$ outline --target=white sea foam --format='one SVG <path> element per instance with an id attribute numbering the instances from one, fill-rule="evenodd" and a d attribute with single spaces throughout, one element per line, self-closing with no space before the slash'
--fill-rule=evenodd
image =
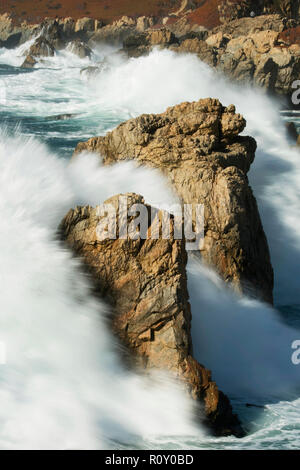
<path id="1" fill-rule="evenodd" d="M 217 275 L 200 264 L 194 261 L 189 263 L 189 286 L 193 315 L 193 340 L 195 356 L 205 364 L 212 369 L 214 378 L 226 393 L 244 400 L 256 403 L 267 403 L 285 398 L 294 398 L 299 395 L 300 389 L 299 368 L 292 363 L 292 342 L 299 337 L 300 332 L 284 324 L 279 314 L 272 308 L 259 302 L 244 298 L 239 298 L 225 286 L 223 282 Z"/>
<path id="2" fill-rule="evenodd" d="M 0 178 L 1 248 L 0 281 L 1 341 L 6 345 L 7 364 L 0 366 L 1 425 L 0 444 L 1 448 L 97 448 L 110 446 L 109 438 L 127 442 L 135 435 L 140 439 L 153 435 L 173 435 L 192 432 L 193 428 L 189 423 L 192 407 L 184 394 L 165 377 L 156 384 L 124 370 L 118 360 L 116 343 L 108 332 L 105 321 L 106 307 L 91 298 L 86 282 L 78 269 L 78 264 L 55 240 L 55 232 L 60 220 L 69 208 L 81 202 L 94 204 L 115 193 L 117 188 L 126 191 L 129 187 L 139 191 L 146 184 L 164 188 L 161 179 L 154 172 L 143 170 L 137 171 L 138 183 L 134 176 L 133 166 L 129 164 L 110 169 L 97 168 L 93 157 L 87 157 L 68 168 L 65 162 L 48 153 L 45 147 L 32 140 L 25 141 L 17 137 L 12 140 L 2 135 L 0 139 Z M 164 200 L 173 196 L 163 188 L 160 197 Z"/>
<path id="3" fill-rule="evenodd" d="M 34 364 L 15 353 L 16 363 L 6 369 L 3 390 L 6 406 L 2 410 L 2 418 L 6 424 L 1 435 L 3 447 L 57 445 L 56 432 L 61 446 L 93 446 L 99 433 L 126 435 L 129 431 L 147 435 L 149 428 L 160 436 L 153 445 L 185 446 L 187 441 L 161 439 L 161 418 L 167 422 L 166 433 L 172 428 L 183 434 L 191 429 L 182 414 L 174 424 L 171 410 L 160 416 L 161 406 L 157 407 L 159 389 L 144 396 L 144 381 L 121 370 L 111 349 L 111 340 L 98 316 L 99 307 L 88 297 L 87 288 L 81 277 L 73 271 L 75 262 L 52 241 L 57 222 L 72 205 L 89 203 L 95 205 L 113 194 L 128 191 L 141 192 L 149 203 L 159 205 L 174 198 L 158 175 L 135 169 L 132 163 L 115 166 L 110 169 L 98 167 L 98 160 L 84 156 L 66 169 L 65 164 L 33 141 L 25 145 L 22 140 L 2 139 L 1 160 L 1 204 L 3 233 L 1 267 L 2 286 L 6 288 L 1 300 L 5 302 L 4 331 L 11 344 L 20 343 L 15 351 L 33 349 Z M 104 70 L 89 81 L 80 72 L 83 63 L 68 52 L 52 58 L 30 73 L 6 77 L 8 101 L 5 108 L 12 112 L 42 116 L 59 113 L 78 112 L 83 114 L 93 133 L 104 133 L 112 124 L 144 112 L 162 112 L 168 106 L 209 96 L 219 98 L 224 105 L 234 103 L 247 120 L 246 133 L 254 136 L 258 142 L 257 156 L 249 175 L 257 199 L 270 246 L 276 277 L 275 298 L 277 304 L 300 304 L 298 283 L 300 254 L 299 233 L 299 182 L 300 162 L 298 152 L 291 148 L 274 102 L 257 90 L 235 87 L 217 75 L 192 55 L 177 55 L 168 51 L 155 51 L 148 56 L 127 61 L 116 56 Z M 257 302 L 236 298 L 212 272 L 200 266 L 191 266 L 189 276 L 192 306 L 194 349 L 199 360 L 212 368 L 216 379 L 226 391 L 244 401 L 251 399 L 265 403 L 286 395 L 299 385 L 298 368 L 291 363 L 291 341 L 298 338 L 300 333 L 282 324 L 276 311 Z M 213 448 L 233 447 L 238 448 L 291 448 L 300 443 L 298 401 L 283 401 L 269 405 L 253 417 L 254 429 L 260 429 L 242 441 L 233 439 L 217 440 L 195 437 L 189 445 Z M 99 385 L 98 375 L 104 378 L 105 385 L 100 396 L 106 406 L 99 405 L 94 391 Z M 120 393 L 126 412 L 115 393 L 109 394 L 109 385 L 117 380 Z M 104 425 L 94 426 L 93 417 L 102 414 Z M 52 340 L 49 333 L 61 323 L 61 329 Z M 40 351 L 45 344 L 45 351 L 54 350 L 53 359 Z M 138 395 L 146 414 L 135 407 Z M 88 370 L 86 382 L 78 379 L 83 370 Z M 52 396 L 58 397 L 58 405 L 53 413 Z M 178 406 L 176 395 L 170 406 Z M 8 60 L 0 52 L 0 62 Z M 87 331 L 81 338 L 85 320 Z M 96 64 L 96 58 L 91 58 L 90 65 Z M 71 345 L 79 343 L 78 352 Z M 42 418 L 35 418 L 37 408 Z M 61 435 L 71 435 L 68 442 Z M 47 386 L 51 392 L 41 393 Z M 149 419 L 150 426 L 141 425 Z M 70 376 L 65 372 L 73 369 Z"/>

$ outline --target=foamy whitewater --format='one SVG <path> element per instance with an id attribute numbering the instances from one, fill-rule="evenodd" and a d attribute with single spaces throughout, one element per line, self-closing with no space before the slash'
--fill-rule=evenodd
<path id="1" fill-rule="evenodd" d="M 0 49 L 0 214 L 0 323 L 0 341 L 6 345 L 6 364 L 0 365 L 0 447 L 4 449 L 29 448 L 121 448 L 297 449 L 300 445 L 300 366 L 293 365 L 291 343 L 300 338 L 300 311 L 299 268 L 300 258 L 299 151 L 293 148 L 287 138 L 277 105 L 257 90 L 235 87 L 191 55 L 177 55 L 168 51 L 154 51 L 147 57 L 129 60 L 119 57 L 109 48 L 95 50 L 92 59 L 79 59 L 67 50 L 50 59 L 45 59 L 32 70 L 19 69 L 28 43 L 15 50 Z M 254 136 L 258 143 L 258 151 L 249 178 L 257 200 L 270 247 L 275 276 L 275 309 L 247 298 L 237 298 L 214 272 L 193 261 L 189 261 L 188 274 L 193 316 L 193 341 L 196 358 L 212 370 L 218 385 L 230 396 L 248 434 L 245 438 L 212 438 L 192 423 L 193 405 L 168 376 L 156 375 L 149 379 L 125 370 L 119 359 L 120 344 L 110 334 L 106 324 L 106 306 L 91 297 L 88 283 L 79 264 L 56 240 L 56 228 L 66 212 L 77 204 L 98 204 L 114 194 L 131 191 L 142 194 L 148 203 L 161 207 L 177 199 L 159 173 L 125 163 L 104 169 L 96 156 L 83 155 L 70 165 L 69 160 L 77 143 L 92 136 L 103 134 L 130 117 L 149 112 L 163 112 L 167 106 L 206 97 L 217 97 L 225 105 L 234 104 L 247 120 L 246 134 Z M 101 73 L 91 76 L 81 69 L 100 63 Z M 68 120 L 56 120 L 54 116 L 67 113 L 74 115 Z M 262 408 L 246 407 L 247 402 Z"/>

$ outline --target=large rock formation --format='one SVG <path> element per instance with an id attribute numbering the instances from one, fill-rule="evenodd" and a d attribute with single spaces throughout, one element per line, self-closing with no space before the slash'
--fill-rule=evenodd
<path id="1" fill-rule="evenodd" d="M 85 150 L 99 153 L 103 158 L 104 164 L 112 164 L 121 160 L 134 159 L 140 164 L 160 169 L 167 177 L 185 204 L 205 204 L 205 227 L 204 246 L 201 253 L 204 260 L 216 268 L 226 281 L 233 284 L 237 290 L 250 293 L 272 302 L 273 275 L 267 242 L 261 222 L 256 202 L 248 183 L 247 173 L 254 158 L 256 147 L 255 139 L 239 136 L 246 124 L 242 116 L 235 113 L 234 105 L 225 109 L 217 99 L 206 99 L 191 103 L 184 103 L 168 109 L 165 113 L 157 115 L 143 115 L 122 124 L 104 137 L 93 138 L 86 142 L 78 144 L 75 154 Z"/>
<path id="2" fill-rule="evenodd" d="M 211 36 L 206 40 L 206 44 L 213 49 L 216 57 L 215 65 L 227 75 L 240 82 L 254 83 L 267 89 L 268 91 L 287 96 L 291 93 L 293 83 L 299 75 L 300 71 L 300 46 L 295 44 L 290 46 L 281 39 L 279 32 L 266 30 L 235 37 L 219 32 Z M 201 51 L 197 54 L 206 60 Z"/>
<path id="3" fill-rule="evenodd" d="M 38 28 L 37 25 L 30 25 L 25 21 L 18 25 L 14 23 L 11 17 L 8 13 L 3 13 L 5 14 L 0 15 L 0 47 L 14 48 L 31 38 L 36 33 Z"/>
<path id="4" fill-rule="evenodd" d="M 37 59 L 43 57 L 53 57 L 55 54 L 55 49 L 52 44 L 45 37 L 40 36 L 36 40 L 29 49 L 29 50 L 25 52 L 26 57 L 21 67 L 24 68 L 33 68 L 37 63 Z"/>
<path id="5" fill-rule="evenodd" d="M 92 53 L 92 50 L 87 46 L 88 45 L 84 43 L 79 39 L 77 39 L 68 43 L 67 50 L 68 50 L 79 57 L 80 58 L 90 57 Z"/>
<path id="6" fill-rule="evenodd" d="M 148 23 L 153 24 L 153 22 L 150 18 L 147 23 L 147 21 L 145 18 L 136 20 L 127 16 L 123 16 L 122 18 L 97 30 L 90 38 L 89 44 L 92 45 L 96 43 L 106 43 L 115 45 L 119 45 L 130 35 L 134 32 L 138 31 L 139 32 L 144 30 L 142 25 L 146 28 Z"/>
<path id="7" fill-rule="evenodd" d="M 161 227 L 161 214 L 156 211 L 156 218 L 151 218 L 151 208 L 145 205 L 142 197 L 135 194 L 122 195 L 126 202 L 119 203 L 119 195 L 103 203 L 115 208 L 116 218 L 110 213 L 110 221 L 116 229 L 116 239 L 105 238 L 99 224 L 106 225 L 106 211 L 100 213 L 99 208 L 81 207 L 69 211 L 60 226 L 61 236 L 77 255 L 81 256 L 95 283 L 96 292 L 106 299 L 112 307 L 111 323 L 115 332 L 132 353 L 136 363 L 141 367 L 147 369 L 155 368 L 168 371 L 183 382 L 192 396 L 204 411 L 198 415 L 218 435 L 234 434 L 238 436 L 242 436 L 242 430 L 226 396 L 220 391 L 211 379 L 211 373 L 196 361 L 192 356 L 191 323 L 191 312 L 188 297 L 186 273 L 187 254 L 185 248 L 185 241 L 174 239 L 174 219 L 170 218 L 170 239 L 154 238 L 153 234 Z M 135 218 L 135 204 L 143 204 L 145 211 L 146 228 L 143 234 L 136 235 L 135 229 L 129 230 L 123 239 L 119 239 L 120 221 L 130 224 Z M 126 212 L 134 208 L 134 213 L 128 216 Z"/>
<path id="8" fill-rule="evenodd" d="M 174 44 L 178 43 L 176 36 L 170 31 L 166 29 L 162 28 L 161 29 L 157 29 L 138 34 L 133 34 L 129 35 L 123 43 L 123 51 L 127 53 L 129 57 L 138 57 L 148 53 L 155 47 L 166 48 Z"/>
<path id="9" fill-rule="evenodd" d="M 138 57 L 149 52 L 155 47 L 168 48 L 180 53 L 190 52 L 197 54 L 199 58 L 211 66 L 217 68 L 236 81 L 251 83 L 263 87 L 270 92 L 282 95 L 290 99 L 291 85 L 298 78 L 300 71 L 300 48 L 297 22 L 300 18 L 297 13 L 298 3 L 283 0 L 275 2 L 262 1 L 258 2 L 242 1 L 216 2 L 215 10 L 220 10 L 224 23 L 210 32 L 199 23 L 205 16 L 205 6 L 208 2 L 181 2 L 181 8 L 166 18 L 124 16 L 110 24 L 106 25 L 100 20 L 89 17 L 80 18 L 76 21 L 71 18 L 58 19 L 46 18 L 38 25 L 30 25 L 25 22 L 19 25 L 15 24 L 9 15 L 0 16 L 0 46 L 15 47 L 32 37 L 39 35 L 31 51 L 27 51 L 23 67 L 33 67 L 37 62 L 38 57 L 51 55 L 56 51 L 68 47 L 82 57 L 89 56 L 91 47 L 103 42 L 116 45 L 123 45 L 123 50 L 131 57 Z M 193 21 L 188 12 L 191 7 L 202 11 L 199 19 Z M 248 17 L 253 8 L 256 13 L 263 16 Z M 264 15 L 271 12 L 274 14 Z"/>
<path id="10" fill-rule="evenodd" d="M 224 35 L 228 35 L 232 38 L 236 38 L 241 36 L 245 36 L 249 34 L 252 34 L 263 31 L 271 31 L 282 32 L 294 26 L 295 26 L 295 21 L 289 19 L 278 14 L 274 14 L 270 15 L 264 15 L 253 18 L 251 17 L 245 17 L 231 21 L 222 25 L 218 26 L 211 30 L 210 34 L 215 34 L 220 32 Z"/>
<path id="11" fill-rule="evenodd" d="M 207 39 L 197 38 L 181 41 L 180 46 L 171 46 L 172 49 L 178 52 L 195 52 L 201 60 L 220 70 L 232 79 L 238 82 L 252 83 L 264 88 L 268 91 L 289 98 L 292 90 L 292 83 L 298 78 L 300 71 L 300 47 L 297 40 L 298 3 L 283 0 L 275 2 L 269 1 L 252 2 L 248 1 L 225 1 L 219 6 L 220 12 L 224 6 L 229 16 L 223 19 L 226 23 L 213 29 Z M 251 10 L 257 14 L 268 13 L 261 16 L 250 17 Z M 229 12 L 233 12 L 232 16 Z"/>

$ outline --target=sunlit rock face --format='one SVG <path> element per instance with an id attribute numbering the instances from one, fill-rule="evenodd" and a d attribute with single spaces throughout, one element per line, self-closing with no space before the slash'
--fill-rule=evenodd
<path id="1" fill-rule="evenodd" d="M 244 118 L 235 112 L 235 106 L 224 107 L 217 99 L 202 99 L 197 102 L 185 103 L 169 108 L 162 114 L 143 115 L 122 124 L 104 137 L 93 138 L 86 142 L 78 144 L 75 154 L 86 150 L 100 154 L 106 166 L 122 160 L 133 159 L 140 164 L 160 169 L 167 177 L 184 204 L 204 204 L 204 242 L 201 252 L 203 260 L 216 269 L 227 282 L 233 285 L 236 290 L 262 298 L 272 303 L 273 274 L 267 242 L 261 222 L 256 202 L 246 176 L 255 157 L 256 144 L 254 138 L 238 136 L 246 126 Z"/>
<path id="2" fill-rule="evenodd" d="M 142 196 L 131 193 L 124 195 L 117 195 L 106 201 L 103 205 L 112 207 L 116 210 L 110 217 L 116 229 L 117 239 L 102 238 L 99 228 L 104 216 L 99 213 L 99 208 L 80 207 L 70 210 L 61 223 L 60 232 L 67 245 L 81 258 L 88 268 L 96 287 L 96 292 L 106 299 L 112 308 L 111 321 L 113 330 L 132 354 L 133 363 L 144 369 L 160 369 L 168 372 L 183 383 L 200 409 L 197 420 L 204 423 L 218 435 L 234 434 L 241 437 L 243 432 L 227 398 L 212 380 L 210 371 L 196 361 L 192 355 L 191 318 L 186 270 L 187 256 L 184 239 L 175 239 L 174 218 L 170 218 L 170 231 L 169 238 L 160 236 L 153 238 L 153 232 L 162 233 L 162 215 L 158 211 L 152 219 L 153 209 L 145 204 Z M 147 240 L 140 234 L 134 238 L 135 231 L 130 231 L 130 225 L 135 217 L 126 216 L 130 210 L 135 208 L 136 204 L 142 205 L 146 214 L 148 228 L 144 234 Z M 125 217 L 129 230 L 127 236 L 121 239 L 118 237 Z M 126 207 L 122 204 L 125 197 Z"/>

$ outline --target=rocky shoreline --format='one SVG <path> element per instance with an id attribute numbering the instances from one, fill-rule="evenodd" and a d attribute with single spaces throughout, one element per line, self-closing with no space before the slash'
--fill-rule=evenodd
<path id="1" fill-rule="evenodd" d="M 210 98 L 191 103 L 181 103 L 160 114 L 147 114 L 123 123 L 105 136 L 94 137 L 77 145 L 73 158 L 84 151 L 96 153 L 106 166 L 130 159 L 142 165 L 160 170 L 179 197 L 182 204 L 204 204 L 204 246 L 197 255 L 212 268 L 237 292 L 272 304 L 274 278 L 268 245 L 254 195 L 248 181 L 247 174 L 255 157 L 256 143 L 253 138 L 240 135 L 246 127 L 245 119 L 236 112 L 234 104 L 225 108 L 217 99 Z M 110 305 L 112 329 L 128 350 L 134 367 L 146 370 L 153 368 L 166 370 L 182 382 L 197 404 L 196 417 L 218 436 L 234 435 L 241 438 L 245 433 L 238 419 L 234 414 L 228 398 L 219 390 L 209 370 L 194 359 L 191 335 L 191 315 L 186 270 L 187 258 L 186 241 L 175 239 L 173 218 L 170 240 L 121 239 L 100 241 L 95 232 L 101 219 L 95 207 L 73 207 L 62 221 L 59 230 L 61 239 L 84 263 L 91 275 L 97 293 Z M 0 18 L 0 47 L 15 48 L 31 39 L 32 43 L 24 55 L 23 69 L 36 67 L 42 57 L 50 57 L 65 48 L 82 58 L 91 56 L 93 47 L 100 44 L 113 44 L 128 57 L 140 57 L 159 47 L 178 53 L 191 53 L 235 82 L 259 87 L 274 95 L 283 97 L 286 104 L 290 99 L 293 82 L 298 79 L 300 72 L 300 44 L 295 32 L 299 26 L 300 2 L 280 1 L 276 10 L 273 2 L 218 2 L 218 23 L 213 29 L 190 20 L 199 7 L 195 2 L 184 1 L 176 12 L 167 17 L 123 17 L 108 25 L 96 18 L 46 18 L 39 25 L 26 22 L 17 25 L 7 13 Z M 137 203 L 143 203 L 150 210 L 142 195 L 126 194 L 130 207 Z M 118 194 L 108 201 L 120 212 Z M 92 73 L 101 73 L 101 68 Z"/>
<path id="2" fill-rule="evenodd" d="M 121 51 L 131 57 L 137 57 L 149 53 L 154 47 L 167 48 L 178 53 L 194 53 L 203 61 L 236 82 L 250 84 L 261 87 L 270 93 L 284 97 L 287 104 L 290 100 L 293 82 L 298 79 L 300 71 L 300 48 L 298 30 L 300 18 L 300 6 L 295 6 L 295 2 L 281 1 L 277 10 L 271 6 L 271 2 L 223 2 L 218 4 L 219 26 L 210 29 L 202 25 L 199 19 L 195 23 L 189 16 L 194 9 L 190 2 L 183 2 L 182 8 L 168 17 L 163 18 L 142 16 L 137 18 L 125 16 L 108 25 L 99 19 L 84 17 L 76 20 L 72 18 L 46 18 L 39 24 L 32 24 L 25 22 L 16 25 L 12 17 L 7 14 L 0 16 L 0 47 L 14 48 L 32 38 L 38 38 L 26 53 L 23 66 L 27 68 L 34 67 L 39 58 L 53 55 L 57 51 L 67 48 L 80 57 L 88 57 L 95 45 L 106 43 L 119 46 Z M 253 11 L 254 17 L 249 16 Z"/>
<path id="3" fill-rule="evenodd" d="M 200 25 L 192 25 L 183 21 L 185 17 L 172 24 L 161 25 L 153 18 L 140 17 L 136 19 L 124 17 L 110 25 L 103 25 L 101 21 L 90 18 L 82 18 L 76 21 L 71 18 L 57 19 L 45 19 L 40 25 L 32 25 L 25 23 L 19 26 L 14 26 L 10 17 L 6 15 L 0 16 L 0 46 L 11 48 L 16 47 L 33 37 L 37 38 L 33 44 L 25 53 L 23 68 L 33 68 L 40 58 L 54 55 L 57 51 L 66 48 L 82 58 L 91 56 L 93 46 L 105 43 L 119 46 L 121 52 L 132 58 L 147 54 L 156 47 L 169 49 L 177 53 L 194 53 L 203 61 L 237 83 L 248 84 L 261 87 L 269 93 L 283 98 L 285 106 L 291 105 L 292 85 L 298 78 L 300 71 L 300 45 L 293 31 L 297 29 L 298 21 L 277 14 L 254 17 L 243 17 L 209 30 Z"/>

